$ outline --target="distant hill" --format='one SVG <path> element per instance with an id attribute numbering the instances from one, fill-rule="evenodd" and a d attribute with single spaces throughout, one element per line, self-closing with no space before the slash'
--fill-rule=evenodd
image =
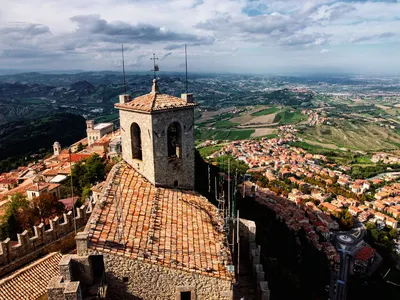
<path id="1" fill-rule="evenodd" d="M 67 146 L 85 137 L 85 132 L 86 128 L 85 119 L 81 116 L 68 113 L 61 113 L 31 120 L 26 120 L 7 123 L 0 126 L 0 173 L 14 166 L 13 162 L 34 153 L 41 152 L 52 149 L 52 144 L 56 141 L 60 142 L 62 146 Z"/>

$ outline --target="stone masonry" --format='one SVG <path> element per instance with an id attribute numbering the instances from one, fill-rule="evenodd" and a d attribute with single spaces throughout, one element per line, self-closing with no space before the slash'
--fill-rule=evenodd
<path id="1" fill-rule="evenodd" d="M 53 249 L 52 244 L 56 243 L 57 247 L 64 249 L 73 244 L 73 236 L 70 234 L 74 232 L 74 226 L 73 211 L 63 214 L 63 222 L 60 222 L 60 218 L 57 217 L 50 220 L 50 228 L 46 230 L 43 223 L 33 227 L 34 236 L 30 236 L 26 230 L 20 234 L 17 235 L 18 239 L 18 243 L 14 245 L 9 238 L 0 242 L 0 275 L 9 272 L 50 251 L 54 251 L 59 249 Z M 84 206 L 77 208 L 76 223 L 77 228 L 80 228 L 86 224 L 92 212 L 92 203 L 90 203 L 88 207 Z M 70 239 L 72 243 L 69 243 Z"/>
<path id="2" fill-rule="evenodd" d="M 149 299 L 168 299 L 179 300 L 181 291 L 192 291 L 192 299 L 217 300 L 232 299 L 231 281 L 180 270 L 178 269 L 166 268 L 160 265 L 147 263 L 140 260 L 135 260 L 120 256 L 109 254 L 104 254 L 104 261 L 106 270 L 108 286 L 107 298 L 112 299 L 141 299 L 145 300 Z M 94 254 L 99 254 L 94 251 L 89 249 L 89 253 Z"/>

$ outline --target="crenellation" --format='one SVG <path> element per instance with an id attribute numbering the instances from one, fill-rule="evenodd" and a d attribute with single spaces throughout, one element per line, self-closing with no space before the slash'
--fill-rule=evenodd
<path id="1" fill-rule="evenodd" d="M 49 220 L 49 224 L 50 228 L 46 230 L 45 224 L 41 223 L 37 226 L 33 226 L 31 235 L 26 229 L 24 232 L 17 234 L 17 243 L 13 243 L 10 238 L 0 242 L 0 274 L 3 268 L 8 268 L 8 265 L 20 259 L 23 259 L 32 254 L 32 252 L 38 251 L 42 248 L 75 231 L 75 221 L 76 223 L 76 228 L 80 228 L 85 225 L 93 209 L 92 202 L 87 206 L 83 205 L 76 209 L 76 218 L 74 219 L 72 210 L 63 215 L 63 222 L 60 222 L 59 216 Z"/>

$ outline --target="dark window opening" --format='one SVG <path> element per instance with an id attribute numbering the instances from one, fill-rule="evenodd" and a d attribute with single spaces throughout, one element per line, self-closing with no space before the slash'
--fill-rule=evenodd
<path id="1" fill-rule="evenodd" d="M 141 135 L 141 130 L 138 124 L 137 123 L 133 123 L 131 126 L 131 140 L 132 154 L 132 158 L 142 160 L 142 154 Z"/>
<path id="2" fill-rule="evenodd" d="M 183 300 L 191 300 L 191 292 L 189 291 L 185 291 L 187 292 L 181 292 L 180 295 L 180 299 Z"/>
<path id="3" fill-rule="evenodd" d="M 99 283 L 102 279 L 103 275 L 105 271 L 103 256 L 101 255 L 92 255 L 90 256 L 91 264 L 92 268 L 94 277 L 94 282 Z"/>
<path id="4" fill-rule="evenodd" d="M 178 181 L 176 179 L 174 182 L 174 187 L 178 187 Z"/>
<path id="5" fill-rule="evenodd" d="M 168 130 L 167 136 L 168 142 L 168 157 L 173 158 L 180 158 L 181 156 L 182 143 L 181 140 L 181 127 L 179 123 L 178 122 L 174 122 L 169 125 Z"/>

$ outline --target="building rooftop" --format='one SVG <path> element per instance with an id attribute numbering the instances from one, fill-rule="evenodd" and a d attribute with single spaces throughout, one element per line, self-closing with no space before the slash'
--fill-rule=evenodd
<path id="1" fill-rule="evenodd" d="M 183 99 L 178 97 L 172 96 L 167 94 L 163 94 L 159 93 L 156 81 L 153 81 L 153 90 L 151 93 L 140 96 L 126 103 L 119 103 L 115 104 L 116 108 L 133 110 L 138 111 L 150 112 L 170 109 L 177 108 L 197 106 L 197 103 L 189 103 Z"/>
<path id="2" fill-rule="evenodd" d="M 0 299 L 14 300 L 27 299 L 38 299 L 46 295 L 47 290 L 47 286 L 51 279 L 56 276 L 59 276 L 59 267 L 58 265 L 61 259 L 62 253 L 54 252 L 20 269 L 14 273 L 0 280 Z"/>
<path id="3" fill-rule="evenodd" d="M 225 265 L 231 265 L 229 249 L 226 245 L 226 237 L 223 227 L 223 220 L 218 211 L 207 199 L 194 192 L 164 188 L 156 188 L 134 169 L 123 161 L 114 177 L 108 179 L 110 186 L 109 192 L 104 199 L 104 205 L 96 205 L 86 229 L 89 233 L 89 248 L 102 252 L 120 255 L 171 268 L 198 273 L 208 276 L 233 280 L 234 274 L 230 273 Z M 117 186 L 122 186 L 122 190 L 115 190 Z M 120 194 L 121 198 L 114 198 L 115 194 Z M 122 215 L 118 223 L 117 219 L 118 214 Z M 117 201 L 119 209 L 115 210 Z"/>
<path id="4" fill-rule="evenodd" d="M 96 130 L 100 130 L 107 127 L 112 126 L 113 126 L 113 123 L 100 123 L 94 126 L 95 131 Z"/>

